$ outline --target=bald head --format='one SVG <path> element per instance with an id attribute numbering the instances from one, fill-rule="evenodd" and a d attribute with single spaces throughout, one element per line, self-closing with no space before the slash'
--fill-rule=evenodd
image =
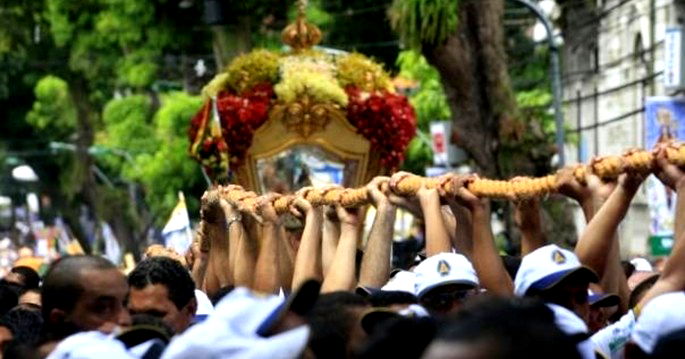
<path id="1" fill-rule="evenodd" d="M 42 290 L 42 312 L 46 326 L 50 330 L 58 330 L 68 328 L 70 332 L 82 330 L 92 330 L 100 328 L 104 325 L 125 325 L 129 319 L 124 304 L 128 290 L 126 280 L 122 273 L 110 262 L 102 257 L 90 256 L 71 256 L 60 259 L 51 266 L 45 277 Z"/>
<path id="2" fill-rule="evenodd" d="M 83 291 L 85 284 L 81 282 L 81 273 L 85 270 L 102 270 L 117 269 L 114 265 L 105 258 L 94 256 L 80 255 L 78 256 L 71 256 L 62 258 L 52 264 L 45 276 L 42 290 L 43 298 L 42 312 L 45 320 L 53 309 L 60 309 L 66 311 L 70 311 Z"/>

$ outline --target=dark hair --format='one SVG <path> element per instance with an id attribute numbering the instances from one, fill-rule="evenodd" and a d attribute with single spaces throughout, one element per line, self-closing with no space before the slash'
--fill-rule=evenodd
<path id="1" fill-rule="evenodd" d="M 503 255 L 505 256 L 501 256 L 502 261 L 505 268 L 507 272 L 511 278 L 515 278 L 518 271 L 520 267 L 522 259 L 520 257 L 516 257 L 508 255 Z"/>
<path id="2" fill-rule="evenodd" d="M 630 278 L 634 273 L 636 269 L 635 265 L 633 265 L 630 261 L 624 260 L 621 263 L 622 269 L 626 277 L 626 278 Z"/>
<path id="3" fill-rule="evenodd" d="M 435 320 L 431 318 L 409 318 L 399 317 L 380 324 L 378 329 L 370 337 L 367 343 L 358 355 L 359 358 L 380 358 L 384 357 L 395 358 L 420 358 L 422 354 L 433 339 L 437 328 Z"/>
<path id="4" fill-rule="evenodd" d="M 117 268 L 111 262 L 104 258 L 96 256 L 80 255 L 60 258 L 51 265 L 44 278 L 42 289 L 42 312 L 44 321 L 49 324 L 49 316 L 53 309 L 60 309 L 68 312 L 72 310 L 75 304 L 84 290 L 84 283 L 81 283 L 80 273 L 85 270 L 108 270 Z"/>
<path id="5" fill-rule="evenodd" d="M 39 341 L 43 323 L 43 318 L 37 311 L 20 308 L 14 308 L 0 318 L 0 325 L 8 328 L 13 335 L 13 340 L 19 343 L 29 345 L 34 345 Z"/>
<path id="6" fill-rule="evenodd" d="M 11 269 L 11 273 L 15 273 L 23 277 L 23 283 L 24 281 L 23 288 L 28 289 L 38 288 L 40 284 L 40 277 L 38 273 L 30 267 L 24 266 L 18 266 Z"/>
<path id="7" fill-rule="evenodd" d="M 388 307 L 392 305 L 399 304 L 417 304 L 418 300 L 416 296 L 410 293 L 401 291 L 378 291 L 370 294 L 367 298 L 370 302 L 373 307 Z"/>
<path id="8" fill-rule="evenodd" d="M 350 333 L 352 329 L 357 323 L 356 315 L 352 313 L 349 309 L 368 306 L 368 303 L 364 297 L 354 293 L 339 291 L 320 295 L 314 306 L 307 315 L 307 321 L 310 325 L 312 333 L 310 337 L 310 346 L 316 358 L 330 358 L 334 359 L 347 357 L 347 345 L 350 339 Z"/>
<path id="9" fill-rule="evenodd" d="M 169 298 L 179 310 L 186 306 L 194 297 L 195 284 L 189 273 L 179 261 L 166 257 L 157 256 L 146 259 L 139 263 L 129 275 L 128 280 L 130 287 L 139 289 L 143 289 L 149 285 L 164 285 L 167 289 Z"/>
<path id="10" fill-rule="evenodd" d="M 9 283 L 5 282 L 0 283 L 0 317 L 6 313 L 16 306 L 18 302 L 18 294 L 17 289 L 12 287 Z"/>
<path id="11" fill-rule="evenodd" d="M 656 282 L 660 276 L 659 274 L 654 274 L 654 275 L 645 279 L 641 282 L 634 288 L 630 294 L 629 301 L 629 308 L 634 308 L 641 300 L 648 291 Z"/>
<path id="12" fill-rule="evenodd" d="M 490 358 L 539 358 L 574 359 L 580 357 L 573 339 L 565 334 L 554 324 L 554 313 L 541 302 L 530 298 L 514 298 L 510 299 L 484 296 L 472 301 L 464 306 L 453 319 L 446 322 L 439 328 L 436 340 L 447 342 L 461 342 L 480 346 L 490 351 L 485 355 Z"/>

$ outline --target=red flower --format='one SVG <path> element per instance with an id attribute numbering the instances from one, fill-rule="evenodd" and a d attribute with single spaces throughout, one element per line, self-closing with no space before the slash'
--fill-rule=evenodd
<path id="1" fill-rule="evenodd" d="M 345 89 L 349 98 L 349 103 L 347 109 L 349 121 L 356 127 L 358 132 L 370 141 L 373 150 L 379 152 L 381 156 L 381 161 L 384 166 L 394 170 L 404 159 L 404 153 L 409 143 L 416 133 L 416 117 L 413 109 L 405 97 L 385 91 L 370 94 L 369 98 L 363 99 L 360 90 L 352 85 Z"/>

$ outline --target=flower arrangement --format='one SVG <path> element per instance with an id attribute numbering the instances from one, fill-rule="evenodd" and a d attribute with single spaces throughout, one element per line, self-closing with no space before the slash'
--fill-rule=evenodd
<path id="1" fill-rule="evenodd" d="M 321 104 L 347 115 L 349 122 L 356 127 L 358 132 L 371 142 L 372 150 L 380 154 L 382 165 L 389 169 L 396 169 L 404 158 L 404 152 L 415 133 L 416 123 L 415 113 L 405 97 L 395 93 L 390 79 L 381 66 L 359 53 L 335 56 L 311 49 L 283 55 L 267 50 L 258 50 L 238 57 L 221 73 L 205 86 L 203 93 L 207 99 L 206 104 L 193 119 L 188 133 L 192 143 L 190 153 L 213 171 L 229 170 L 217 164 L 224 161 L 232 167 L 241 164 L 250 145 L 255 131 L 277 112 L 282 113 L 283 106 L 300 106 L 304 99 L 311 104 Z M 216 100 L 217 112 L 220 121 L 222 142 L 215 136 L 208 142 L 204 128 L 210 127 L 211 105 L 212 99 Z"/>
<path id="2" fill-rule="evenodd" d="M 380 152 L 381 162 L 386 168 L 395 169 L 404 159 L 404 152 L 416 132 L 416 115 L 406 97 L 387 91 L 375 92 L 370 94 L 361 91 L 356 86 L 348 86 L 346 90 L 350 101 L 347 111 L 348 119 L 352 125 L 356 127 L 361 134 L 371 142 L 372 148 Z"/>

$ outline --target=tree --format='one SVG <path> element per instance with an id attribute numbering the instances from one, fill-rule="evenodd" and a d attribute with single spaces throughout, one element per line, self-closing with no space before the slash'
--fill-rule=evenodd
<path id="1" fill-rule="evenodd" d="M 518 142 L 525 126 L 522 122 L 507 67 L 502 21 L 504 10 L 504 0 L 489 1 L 467 0 L 395 0 L 391 10 L 391 20 L 404 44 L 420 51 L 439 72 L 452 114 L 454 137 L 456 143 L 466 150 L 482 173 L 491 177 L 505 177 L 513 174 L 522 175 L 537 172 L 530 165 L 525 153 L 504 157 L 503 144 Z"/>

